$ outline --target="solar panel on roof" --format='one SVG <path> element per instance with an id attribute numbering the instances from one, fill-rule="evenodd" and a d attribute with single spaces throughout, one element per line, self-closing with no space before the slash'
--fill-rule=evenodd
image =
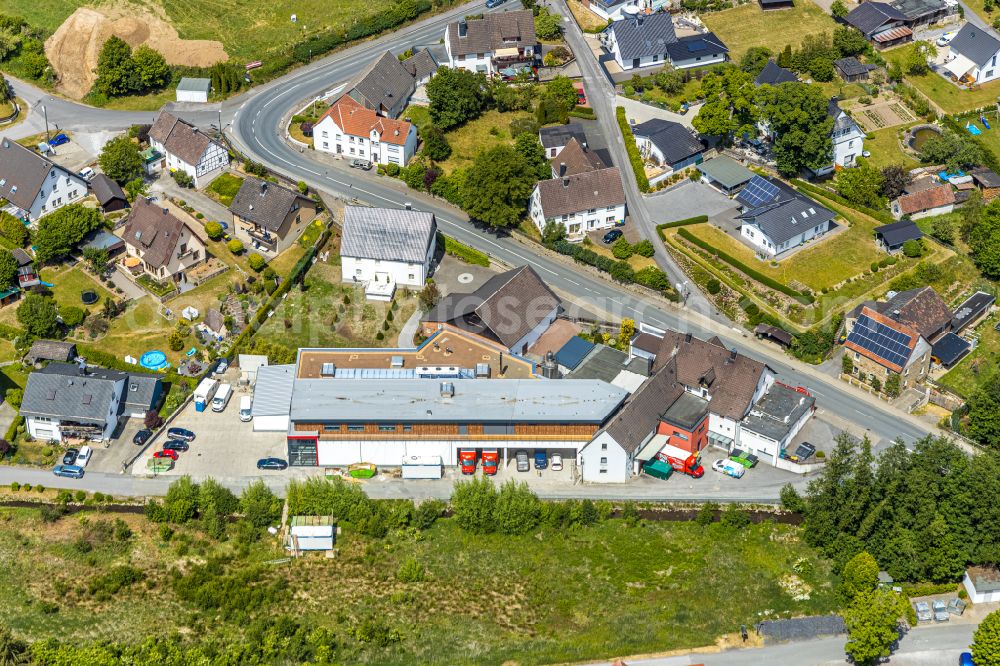
<path id="1" fill-rule="evenodd" d="M 755 175 L 744 187 L 737 196 L 737 200 L 752 208 L 754 208 L 771 202 L 777 198 L 780 192 L 777 186 L 760 176 Z"/>
<path id="2" fill-rule="evenodd" d="M 865 315 L 861 315 L 848 336 L 847 340 L 872 353 L 884 360 L 899 367 L 904 367 L 910 351 L 911 336 L 891 328 Z"/>
<path id="3" fill-rule="evenodd" d="M 704 40 L 694 40 L 687 42 L 688 51 L 693 52 L 700 51 L 706 49 L 706 44 Z"/>

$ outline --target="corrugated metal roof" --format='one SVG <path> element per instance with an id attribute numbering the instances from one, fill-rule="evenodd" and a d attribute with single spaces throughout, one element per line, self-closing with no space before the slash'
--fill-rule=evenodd
<path id="1" fill-rule="evenodd" d="M 341 256 L 413 263 L 422 263 L 436 231 L 436 221 L 432 213 L 409 210 L 347 206 L 345 210 L 341 250 Z"/>
<path id="2" fill-rule="evenodd" d="M 295 370 L 295 364 L 286 365 L 267 365 L 258 367 L 252 406 L 252 413 L 253 417 L 264 416 L 284 416 L 289 414 L 292 392 L 294 384 Z"/>

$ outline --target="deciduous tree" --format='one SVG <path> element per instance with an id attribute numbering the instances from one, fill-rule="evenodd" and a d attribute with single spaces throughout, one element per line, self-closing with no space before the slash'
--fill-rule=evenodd
<path id="1" fill-rule="evenodd" d="M 138 145 L 126 136 L 119 136 L 105 144 L 98 158 L 98 163 L 104 174 L 121 185 L 141 177 L 144 170 L 144 162 Z"/>
<path id="2" fill-rule="evenodd" d="M 436 161 L 442 161 L 447 159 L 451 154 L 452 150 L 442 130 L 434 125 L 428 125 L 420 129 L 420 136 L 423 142 L 423 153 L 430 159 Z"/>
<path id="3" fill-rule="evenodd" d="M 711 72 L 702 79 L 702 93 L 707 99 L 692 122 L 695 128 L 703 134 L 727 137 L 756 132 L 757 109 L 755 103 L 755 87 L 753 81 L 754 77 L 735 66 L 727 66 Z"/>
<path id="4" fill-rule="evenodd" d="M 433 123 L 443 130 L 451 129 L 479 116 L 484 107 L 486 83 L 485 75 L 466 70 L 441 67 L 426 85 L 427 95 L 430 102 L 430 113 Z"/>
<path id="5" fill-rule="evenodd" d="M 852 203 L 877 210 L 883 209 L 887 203 L 883 197 L 884 183 L 881 172 L 868 164 L 867 161 L 861 160 L 857 167 L 840 171 L 837 175 L 835 182 L 835 186 L 839 194 Z"/>
<path id="6" fill-rule="evenodd" d="M 773 56 L 773 52 L 768 48 L 764 46 L 754 46 L 749 48 L 740 61 L 740 69 L 754 77 L 758 76 L 767 64 L 768 60 Z"/>
<path id="7" fill-rule="evenodd" d="M 863 666 L 877 663 L 891 654 L 892 647 L 899 638 L 899 622 L 906 612 L 906 600 L 888 588 L 879 590 L 859 592 L 845 614 L 845 622 L 849 632 L 845 650 L 855 663 Z"/>
<path id="8" fill-rule="evenodd" d="M 828 165 L 832 160 L 832 142 L 830 137 L 833 127 L 833 120 L 828 114 L 828 100 L 822 89 L 818 86 L 796 83 L 786 83 L 775 86 L 760 86 L 757 95 L 761 118 L 767 122 L 771 131 L 775 135 L 774 152 L 779 171 L 786 175 L 795 175 L 804 168 L 816 169 Z"/>
<path id="9" fill-rule="evenodd" d="M 107 39 L 102 47 L 98 58 L 97 71 L 97 79 L 94 85 L 95 90 L 109 97 L 125 95 L 137 89 L 139 80 L 132 54 L 132 49 L 126 42 L 117 36 L 113 35 Z"/>
<path id="10" fill-rule="evenodd" d="M 19 304 L 16 315 L 19 322 L 30 336 L 38 338 L 48 338 L 53 337 L 58 333 L 57 307 L 53 298 L 35 293 L 30 293 Z"/>
<path id="11" fill-rule="evenodd" d="M 536 181 L 532 168 L 519 153 L 509 146 L 498 146 L 478 154 L 463 183 L 462 197 L 466 211 L 473 219 L 481 221 L 495 228 L 515 226 L 526 211 L 528 199 Z"/>
<path id="12" fill-rule="evenodd" d="M 170 80 L 170 70 L 163 55 L 146 45 L 141 45 L 133 52 L 132 57 L 138 81 L 137 91 L 156 89 L 164 87 Z"/>
<path id="13" fill-rule="evenodd" d="M 41 218 L 34 239 L 36 258 L 39 262 L 43 263 L 69 254 L 86 235 L 101 225 L 102 217 L 95 209 L 85 207 L 79 204 L 69 204 Z"/>
<path id="14" fill-rule="evenodd" d="M 974 632 L 971 648 L 973 660 L 977 666 L 1000 666 L 1000 611 L 993 611 L 986 616 Z"/>
<path id="15" fill-rule="evenodd" d="M 848 561 L 841 574 L 842 581 L 841 588 L 846 599 L 851 600 L 858 594 L 864 592 L 870 592 L 876 589 L 878 581 L 879 566 L 873 557 L 866 551 L 862 551 Z"/>

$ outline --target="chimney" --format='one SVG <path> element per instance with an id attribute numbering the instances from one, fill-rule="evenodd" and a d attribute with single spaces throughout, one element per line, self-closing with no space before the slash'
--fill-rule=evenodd
<path id="1" fill-rule="evenodd" d="M 892 317 L 893 319 L 898 321 L 900 316 L 900 310 L 896 309 L 892 311 Z"/>
<path id="2" fill-rule="evenodd" d="M 583 150 L 586 151 L 588 150 L 588 145 L 586 141 L 585 141 L 581 143 Z"/>
<path id="3" fill-rule="evenodd" d="M 565 176 L 566 170 L 566 166 L 565 162 L 560 162 L 559 167 L 559 173 L 560 177 L 561 177 Z"/>
<path id="4" fill-rule="evenodd" d="M 685 340 L 684 338 L 685 343 L 690 344 L 692 340 L 692 334 L 689 332 L 685 334 Z"/>
<path id="5" fill-rule="evenodd" d="M 569 186 L 569 178 L 567 177 L 563 177 L 563 187 L 566 188 Z"/>
<path id="6" fill-rule="evenodd" d="M 738 353 L 736 349 L 735 348 L 731 350 L 730 355 L 730 361 L 735 361 L 738 355 Z"/>
<path id="7" fill-rule="evenodd" d="M 441 382 L 439 388 L 440 396 L 444 398 L 450 398 L 454 397 L 455 393 L 455 386 L 453 382 Z"/>
<path id="8" fill-rule="evenodd" d="M 412 210 L 412 203 L 408 202 L 407 202 L 404 204 L 405 210 Z"/>

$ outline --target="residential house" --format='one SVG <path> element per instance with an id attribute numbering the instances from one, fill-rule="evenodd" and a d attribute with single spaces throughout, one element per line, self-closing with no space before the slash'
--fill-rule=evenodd
<path id="1" fill-rule="evenodd" d="M 928 286 L 899 292 L 890 292 L 890 297 L 883 301 L 865 301 L 845 316 L 845 328 L 850 331 L 865 307 L 893 319 L 913 328 L 928 341 L 934 341 L 952 329 L 953 313 L 933 288 Z"/>
<path id="2" fill-rule="evenodd" d="M 728 196 L 733 196 L 755 177 L 755 173 L 727 155 L 719 155 L 697 165 L 697 169 L 702 175 L 702 182 L 709 184 Z"/>
<path id="3" fill-rule="evenodd" d="M 279 254 L 290 247 L 317 215 L 316 202 L 296 191 L 248 175 L 228 208 L 232 213 L 236 236 L 246 244 L 267 255 Z"/>
<path id="4" fill-rule="evenodd" d="M 539 131 L 539 139 L 549 159 L 557 157 L 571 139 L 575 139 L 581 146 L 587 146 L 587 138 L 583 126 L 577 123 L 572 123 L 543 127 Z"/>
<path id="5" fill-rule="evenodd" d="M 207 255 L 205 244 L 195 232 L 181 219 L 143 198 L 138 198 L 127 219 L 123 236 L 128 257 L 133 257 L 139 260 L 134 269 L 145 274 L 158 281 L 186 282 L 186 271 L 204 262 Z"/>
<path id="6" fill-rule="evenodd" d="M 18 265 L 17 277 L 18 281 L 18 288 L 25 289 L 40 284 L 40 279 L 37 271 L 34 265 L 34 260 L 26 251 L 21 248 L 15 248 L 11 253 Z"/>
<path id="7" fill-rule="evenodd" d="M 971 23 L 965 23 L 949 44 L 951 58 L 942 66 L 958 80 L 970 83 L 981 84 L 996 79 L 1000 74 L 1000 67 L 997 67 L 997 60 L 1000 55 L 1000 40 L 993 34 Z"/>
<path id="8" fill-rule="evenodd" d="M 43 216 L 65 205 L 76 202 L 87 196 L 87 183 L 81 177 L 32 150 L 4 137 L 0 139 L 0 201 L 6 202 L 0 209 L 27 222 L 34 223 Z"/>
<path id="9" fill-rule="evenodd" d="M 449 66 L 454 69 L 459 68 L 492 76 L 504 70 L 515 71 L 532 67 L 541 57 L 541 48 L 535 33 L 534 18 L 531 10 L 517 10 L 504 12 L 489 13 L 478 19 L 464 19 L 447 24 L 444 40 Z"/>
<path id="10" fill-rule="evenodd" d="M 751 452 L 772 464 L 777 464 L 777 460 L 783 457 L 793 438 L 804 426 L 815 410 L 815 398 L 805 389 L 791 387 L 776 381 L 764 396 L 752 406 L 749 413 L 740 424 L 740 448 Z"/>
<path id="11" fill-rule="evenodd" d="M 638 148 L 644 159 L 672 171 L 677 171 L 702 162 L 705 148 L 692 132 L 678 123 L 655 118 L 631 127 Z"/>
<path id="12" fill-rule="evenodd" d="M 229 166 L 229 153 L 222 144 L 211 138 L 196 127 L 180 119 L 166 111 L 161 111 L 149 132 L 150 147 L 163 156 L 159 167 L 171 171 L 183 171 L 192 179 L 196 188 L 202 188 Z"/>
<path id="13" fill-rule="evenodd" d="M 589 232 L 624 224 L 626 212 L 626 199 L 618 168 L 611 167 L 538 182 L 530 198 L 529 215 L 536 226 L 541 232 L 549 221 L 564 225 L 569 241 L 581 241 Z"/>
<path id="14" fill-rule="evenodd" d="M 876 241 L 881 248 L 887 252 L 891 253 L 895 253 L 901 250 L 906 241 L 913 240 L 920 240 L 924 234 L 913 221 L 905 220 L 900 221 L 886 225 L 879 226 L 874 229 L 876 236 Z"/>
<path id="15" fill-rule="evenodd" d="M 229 332 L 225 324 L 225 317 L 218 309 L 210 308 L 207 312 L 204 319 L 197 326 L 198 329 L 220 340 L 222 340 L 228 336 Z"/>
<path id="16" fill-rule="evenodd" d="M 109 440 L 121 419 L 131 416 L 143 416 L 158 403 L 162 387 L 158 377 L 146 374 L 133 374 L 80 365 L 54 362 L 29 375 L 20 410 L 25 419 L 27 431 L 31 436 L 44 441 L 62 441 L 68 438 L 96 441 Z"/>
<path id="17" fill-rule="evenodd" d="M 856 159 L 864 152 L 864 142 L 866 134 L 852 118 L 840 108 L 837 98 L 831 98 L 828 104 L 828 115 L 835 121 L 831 132 L 832 148 L 832 163 L 825 167 L 813 170 L 817 176 L 823 176 L 841 168 L 847 168 L 856 166 Z"/>
<path id="18" fill-rule="evenodd" d="M 892 375 L 898 375 L 900 390 L 904 390 L 922 381 L 926 376 L 929 369 L 931 357 L 931 345 L 914 327 L 881 313 L 870 307 L 863 307 L 847 334 L 847 338 L 844 343 L 845 353 L 853 362 L 852 373 L 870 383 L 877 379 L 883 387 Z"/>
<path id="19" fill-rule="evenodd" d="M 415 153 L 417 146 L 417 128 L 411 123 L 381 116 L 356 101 L 347 94 L 337 100 L 321 117 L 313 127 L 313 143 L 316 150 L 354 158 L 364 159 L 380 164 L 395 164 L 401 167 L 406 165 Z"/>
<path id="20" fill-rule="evenodd" d="M 909 24 L 909 18 L 889 3 L 870 1 L 860 4 L 848 13 L 844 20 L 849 25 L 857 29 L 874 45 L 878 48 L 885 48 L 913 40 L 913 32 Z"/>
<path id="21" fill-rule="evenodd" d="M 648 15 L 640 14 L 611 23 L 601 35 L 601 43 L 624 71 L 669 64 L 676 69 L 699 67 L 727 61 L 729 49 L 714 33 L 708 32 L 677 38 L 672 17 L 668 12 Z"/>
<path id="22" fill-rule="evenodd" d="M 123 210 L 129 207 L 128 200 L 122 188 L 113 180 L 102 173 L 94 176 L 90 183 L 90 186 L 99 205 L 105 214 L 117 211 Z"/>
<path id="23" fill-rule="evenodd" d="M 754 81 L 755 86 L 768 85 L 776 86 L 788 82 L 799 82 L 798 76 L 793 72 L 776 64 L 774 60 L 769 60 L 765 66 L 757 76 Z"/>
<path id="24" fill-rule="evenodd" d="M 835 60 L 833 64 L 837 72 L 843 81 L 849 82 L 868 81 L 870 72 L 877 68 L 873 65 L 863 64 L 856 57 L 851 56 Z"/>
<path id="25" fill-rule="evenodd" d="M 811 240 L 816 238 L 835 228 L 834 221 L 836 214 L 776 179 L 754 176 L 735 198 L 741 205 L 741 236 L 755 248 L 758 255 L 774 260 L 781 260 L 792 250 Z"/>
<path id="26" fill-rule="evenodd" d="M 34 342 L 25 356 L 25 362 L 32 365 L 41 361 L 56 361 L 64 363 L 72 362 L 77 356 L 77 351 L 75 343 L 62 341 L 41 339 Z"/>
<path id="27" fill-rule="evenodd" d="M 558 313 L 560 300 L 530 266 L 522 266 L 494 276 L 472 293 L 452 293 L 444 298 L 421 319 L 426 336 L 446 327 L 468 332 L 495 341 L 514 354 L 524 354 L 554 322 Z"/>
<path id="28" fill-rule="evenodd" d="M 582 4 L 599 17 L 606 21 L 616 21 L 633 16 L 637 12 L 649 14 L 669 9 L 671 3 L 667 0 L 582 0 Z"/>
<path id="29" fill-rule="evenodd" d="M 911 28 L 940 24 L 952 20 L 958 20 L 958 3 L 954 0 L 892 0 L 891 5 L 906 17 L 907 25 Z"/>
<path id="30" fill-rule="evenodd" d="M 905 215 L 913 219 L 918 219 L 952 212 L 956 202 L 955 191 L 949 183 L 944 183 L 936 186 L 903 195 L 892 201 L 890 208 L 894 218 L 899 219 Z"/>
<path id="31" fill-rule="evenodd" d="M 401 62 L 392 52 L 386 51 L 357 76 L 348 89 L 346 94 L 360 104 L 379 115 L 396 119 L 403 111 L 417 86 L 426 82 L 437 68 L 437 64 L 429 51 L 425 49 Z"/>
<path id="32" fill-rule="evenodd" d="M 436 247 L 437 226 L 435 217 L 432 213 L 409 210 L 347 206 L 344 213 L 341 246 L 342 279 L 346 282 L 365 283 L 369 298 L 390 301 L 397 285 L 422 288 L 429 274 Z"/>
<path id="33" fill-rule="evenodd" d="M 599 379 L 632 393 L 639 389 L 651 373 L 653 364 L 650 360 L 642 358 L 630 358 L 628 353 L 603 345 L 595 345 L 571 368 L 562 374 L 572 379 Z M 574 342 L 581 338 L 575 337 L 572 343 L 574 347 L 579 346 Z M 567 353 L 562 355 L 563 362 L 567 362 Z M 564 365 L 560 363 L 560 371 Z"/>
<path id="34" fill-rule="evenodd" d="M 575 138 L 571 138 L 557 157 L 550 160 L 552 177 L 557 178 L 607 168 L 607 166 L 597 153 L 593 152 L 587 147 L 579 142 Z"/>
<path id="35" fill-rule="evenodd" d="M 1000 176 L 987 167 L 982 167 L 972 170 L 970 173 L 976 186 L 977 186 L 982 194 L 983 200 L 988 202 L 1000 195 Z"/>

